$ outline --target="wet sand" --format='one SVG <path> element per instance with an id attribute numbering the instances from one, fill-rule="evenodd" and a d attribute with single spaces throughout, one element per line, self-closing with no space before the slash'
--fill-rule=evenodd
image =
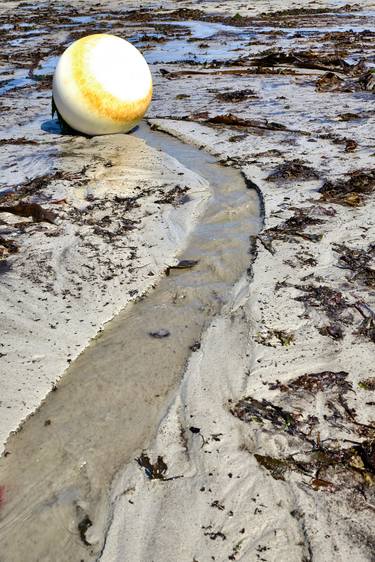
<path id="1" fill-rule="evenodd" d="M 3 138 L 27 140 L 6 146 L 7 168 L 14 184 L 58 161 L 65 150 L 62 171 L 77 172 L 77 154 L 91 160 L 93 149 L 111 153 L 123 141 L 129 149 L 133 140 L 87 141 L 47 135 L 39 129 L 41 112 L 48 113 L 48 73 L 60 44 L 82 32 L 110 30 L 128 37 L 143 50 L 152 65 L 156 93 L 149 115 L 153 126 L 210 153 L 225 166 L 239 169 L 259 191 L 265 226 L 258 238 L 251 273 L 238 262 L 238 279 L 200 338 L 200 346 L 189 355 L 182 379 L 168 399 L 168 410 L 155 408 L 158 420 L 118 471 L 103 511 L 90 512 L 86 503 L 75 512 L 73 542 L 84 559 L 93 559 L 106 529 L 101 560 L 158 561 L 251 560 L 371 560 L 373 551 L 372 526 L 374 467 L 373 380 L 374 309 L 373 278 L 373 119 L 373 78 L 369 71 L 373 63 L 374 12 L 370 1 L 350 8 L 339 2 L 316 2 L 303 12 L 295 13 L 293 4 L 258 2 L 254 5 L 199 3 L 199 9 L 187 2 L 148 11 L 113 3 L 86 11 L 79 2 L 74 9 L 45 8 L 44 25 L 53 30 L 54 44 L 42 32 L 36 40 L 21 29 L 3 30 L 14 58 L 2 65 L 8 116 L 17 115 L 28 97 L 28 119 L 4 130 Z M 19 376 L 27 372 L 30 382 L 17 403 L 14 385 L 1 412 L 10 420 L 3 436 L 40 402 L 48 387 L 37 378 L 34 361 L 41 361 L 48 385 L 62 374 L 62 361 L 52 370 L 50 362 L 33 358 L 27 348 L 19 363 Z M 185 172 L 183 187 L 163 204 L 174 208 L 169 228 L 185 210 L 179 241 L 183 245 L 207 202 L 207 184 L 168 159 L 174 171 L 169 174 L 171 192 L 177 174 Z M 110 169 L 104 160 L 87 172 L 89 182 L 77 190 L 90 200 L 94 192 L 103 195 L 111 213 L 116 212 L 118 200 L 104 195 L 117 184 L 120 168 Z M 21 270 L 23 247 L 34 249 L 47 227 L 31 236 L 43 224 L 12 228 L 7 214 L 5 233 L 22 248 L 5 259 L 5 276 Z M 148 152 L 138 166 L 135 154 L 120 172 L 130 186 L 129 197 L 141 180 L 144 194 L 154 185 L 162 198 L 163 183 L 150 184 L 158 174 L 143 175 L 147 160 L 152 153 L 162 172 L 165 155 Z M 50 211 L 56 209 L 50 198 L 63 198 L 78 179 L 66 176 L 63 184 L 32 195 Z M 157 264 L 155 283 L 179 248 L 172 236 Z M 161 204 L 137 198 L 139 216 L 130 214 L 129 220 L 145 220 Z M 97 500 L 101 471 L 87 466 L 85 479 Z M 91 332 L 76 329 L 81 349 L 103 321 L 93 315 Z M 28 421 L 23 430 L 9 441 L 24 454 L 27 446 Z M 173 206 L 169 199 L 195 193 L 202 204 Z M 4 518 L 17 490 L 2 489 Z M 28 66 L 30 43 L 41 46 L 31 70 Z M 33 11 L 20 7 L 17 12 L 35 26 Z M 76 497 L 68 493 L 54 503 L 73 506 Z M 82 314 L 87 303 L 75 294 L 74 309 Z M 133 271 L 134 286 L 141 293 L 147 287 Z M 113 295 L 118 306 L 108 309 L 107 320 L 125 303 Z M 81 216 L 84 208 L 75 203 L 73 217 Z M 11 2 L 1 10 L 4 15 L 15 6 Z M 98 302 L 113 290 L 106 286 Z M 59 342 L 67 341 L 66 331 L 59 333 Z M 53 433 L 53 424 L 43 427 L 39 430 Z M 94 223 L 108 214 L 89 216 Z M 19 314 L 14 316 L 15 329 L 20 329 Z M 38 552 L 27 539 L 24 548 Z M 9 366 L 5 366 L 4 381 L 9 381 Z M 70 277 L 64 275 L 55 291 Z M 105 252 L 114 243 L 108 238 Z M 140 248 L 137 237 L 131 246 Z M 27 301 L 38 304 L 36 295 Z M 62 447 L 69 457 L 69 445 Z"/>

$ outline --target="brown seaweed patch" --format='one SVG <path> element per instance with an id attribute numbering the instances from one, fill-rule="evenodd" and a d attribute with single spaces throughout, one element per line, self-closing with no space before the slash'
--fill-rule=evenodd
<path id="1" fill-rule="evenodd" d="M 357 302 L 354 306 L 356 310 L 360 313 L 363 319 L 359 327 L 356 332 L 359 335 L 364 337 L 373 343 L 375 343 L 375 314 L 371 308 L 365 303 L 361 302 Z"/>
<path id="2" fill-rule="evenodd" d="M 244 101 L 250 98 L 256 98 L 258 97 L 255 91 L 251 89 L 244 89 L 240 90 L 218 93 L 216 94 L 216 98 L 221 101 L 228 102 L 239 102 Z"/>
<path id="3" fill-rule="evenodd" d="M 0 236 L 0 261 L 4 260 L 10 255 L 18 252 L 19 250 L 18 246 L 14 241 L 9 239 L 5 239 L 4 237 Z"/>
<path id="4" fill-rule="evenodd" d="M 27 144 L 36 145 L 38 144 L 38 141 L 32 139 L 28 139 L 24 137 L 20 137 L 18 138 L 4 138 L 0 139 L 0 146 L 5 145 L 23 145 Z"/>
<path id="5" fill-rule="evenodd" d="M 273 427 L 283 430 L 292 435 L 300 434 L 304 436 L 301 432 L 298 421 L 299 414 L 295 414 L 294 412 L 289 412 L 265 399 L 258 400 L 249 396 L 238 401 L 230 410 L 231 414 L 245 422 L 256 422 L 262 425 L 267 422 L 270 422 Z"/>
<path id="6" fill-rule="evenodd" d="M 343 205 L 356 206 L 363 204 L 365 197 L 373 192 L 375 188 L 375 170 L 359 170 L 350 173 L 348 178 L 339 180 L 335 182 L 329 180 L 325 181 L 323 185 L 320 189 L 321 197 L 323 201 L 335 203 Z"/>
<path id="7" fill-rule="evenodd" d="M 335 372 L 329 371 L 325 371 L 317 373 L 311 373 L 302 375 L 285 384 L 283 384 L 278 381 L 269 384 L 270 391 L 278 389 L 282 392 L 287 392 L 291 391 L 295 392 L 306 391 L 314 394 L 319 391 L 323 392 L 327 390 L 337 389 L 344 394 L 352 389 L 351 383 L 347 381 L 348 373 L 344 371 Z"/>
<path id="8" fill-rule="evenodd" d="M 300 7 L 298 8 L 293 8 L 282 10 L 277 11 L 273 11 L 269 13 L 266 12 L 261 14 L 263 17 L 267 17 L 273 20 L 275 18 L 280 18 L 294 16 L 302 17 L 303 16 L 308 16 L 309 18 L 314 15 L 322 15 L 332 13 L 333 9 L 331 7 L 327 8 L 322 8 Z M 355 11 L 356 8 L 357 7 L 349 4 L 343 6 L 335 9 L 336 13 Z"/>
<path id="9" fill-rule="evenodd" d="M 279 458 L 258 454 L 254 455 L 259 464 L 266 468 L 273 478 L 279 480 L 284 480 L 287 473 L 291 471 L 302 473 L 313 476 L 309 483 L 312 489 L 330 492 L 335 492 L 346 487 L 357 491 L 358 486 L 373 487 L 375 483 L 375 441 L 369 440 L 352 447 L 331 448 L 320 446 L 302 461 L 296 461 L 293 457 Z"/>
<path id="10" fill-rule="evenodd" d="M 371 288 L 375 288 L 375 269 L 369 265 L 372 263 L 375 258 L 375 244 L 371 243 L 366 249 L 354 248 L 350 248 L 343 244 L 336 244 L 333 248 L 335 252 L 339 253 L 338 264 L 340 268 L 345 269 L 351 272 L 350 281 L 356 281 Z"/>
<path id="11" fill-rule="evenodd" d="M 337 291 L 326 285 L 314 285 L 310 284 L 308 285 L 299 285 L 295 287 L 304 293 L 302 296 L 295 297 L 295 300 L 304 303 L 307 308 L 318 308 L 324 311 L 329 319 L 334 320 L 341 319 L 344 312 L 348 310 L 349 304 L 340 291 Z"/>
<path id="12" fill-rule="evenodd" d="M 335 92 L 350 93 L 360 91 L 370 91 L 374 88 L 375 84 L 374 74 L 370 71 L 362 72 L 357 77 L 357 67 L 351 67 L 350 72 L 352 78 L 348 79 L 344 79 L 340 77 L 332 71 L 327 72 L 316 81 L 315 88 L 317 92 Z"/>
<path id="13" fill-rule="evenodd" d="M 319 177 L 316 171 L 312 168 L 304 164 L 301 160 L 297 159 L 293 159 L 292 161 L 288 161 L 282 164 L 275 169 L 266 179 L 271 182 L 276 182 L 282 180 L 286 181 L 299 180 L 309 180 L 318 179 Z"/>
<path id="14" fill-rule="evenodd" d="M 342 91 L 342 87 L 344 82 L 345 81 L 333 72 L 327 72 L 317 80 L 316 85 L 316 90 L 319 92 L 323 92 Z"/>
<path id="15" fill-rule="evenodd" d="M 259 333 L 254 338 L 256 342 L 262 345 L 272 347 L 276 347 L 279 345 L 286 347 L 290 345 L 294 342 L 294 334 L 291 333 L 285 330 L 275 329 L 267 329 L 265 332 Z"/>
<path id="16" fill-rule="evenodd" d="M 285 476 L 287 472 L 292 471 L 296 471 L 304 473 L 307 473 L 309 467 L 307 463 L 297 462 L 291 457 L 288 457 L 283 459 L 279 458 L 275 458 L 268 455 L 263 455 L 255 453 L 254 456 L 259 464 L 265 468 L 271 475 L 274 479 L 279 480 L 285 480 Z"/>
<path id="17" fill-rule="evenodd" d="M 32 217 L 33 220 L 37 222 L 48 222 L 54 224 L 57 214 L 52 211 L 45 209 L 40 205 L 36 203 L 28 203 L 23 201 L 19 201 L 16 205 L 6 206 L 0 206 L 0 213 L 9 213 L 24 217 Z"/>
<path id="18" fill-rule="evenodd" d="M 337 54 L 324 54 L 320 52 L 316 52 L 312 51 L 304 52 L 297 51 L 285 52 L 278 50 L 276 51 L 272 50 L 264 53 L 252 59 L 251 63 L 253 66 L 264 67 L 274 67 L 280 65 L 291 65 L 299 68 L 323 70 L 330 71 L 335 70 L 339 70 L 342 72 L 349 72 L 353 66 L 346 62 L 345 59 Z"/>
<path id="19" fill-rule="evenodd" d="M 291 241 L 295 238 L 302 238 L 313 242 L 317 242 L 321 240 L 322 234 L 305 233 L 305 229 L 309 226 L 320 224 L 325 221 L 319 218 L 313 217 L 303 209 L 297 209 L 294 215 L 275 227 L 270 228 L 264 231 L 257 237 L 266 249 L 272 253 L 274 253 L 273 245 L 272 244 L 274 240 Z"/>
<path id="20" fill-rule="evenodd" d="M 368 391 L 375 391 L 375 377 L 369 377 L 371 378 L 364 379 L 359 382 L 358 385 L 361 388 Z"/>
<path id="21" fill-rule="evenodd" d="M 59 170 L 51 174 L 45 174 L 26 181 L 13 187 L 13 191 L 2 196 L 1 200 L 5 202 L 12 201 L 28 195 L 34 195 L 47 187 L 51 183 L 57 181 L 77 181 L 81 185 L 89 180 L 84 177 L 85 169 L 84 167 L 80 172 L 76 173 Z"/>
<path id="22" fill-rule="evenodd" d="M 168 467 L 164 460 L 162 456 L 158 456 L 157 461 L 154 463 L 151 462 L 149 457 L 146 453 L 142 452 L 142 454 L 136 460 L 140 467 L 144 468 L 146 475 L 149 479 L 154 479 L 165 480 L 165 477 Z"/>
<path id="23" fill-rule="evenodd" d="M 285 125 L 275 122 L 271 122 L 267 120 L 247 119 L 242 118 L 230 113 L 217 115 L 210 117 L 208 113 L 205 112 L 191 115 L 189 119 L 194 120 L 201 121 L 206 123 L 230 126 L 244 128 L 257 128 L 278 131 L 288 130 Z"/>

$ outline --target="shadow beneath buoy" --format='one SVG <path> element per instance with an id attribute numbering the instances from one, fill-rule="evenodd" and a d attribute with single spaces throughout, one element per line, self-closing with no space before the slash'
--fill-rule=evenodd
<path id="1" fill-rule="evenodd" d="M 57 119 L 48 119 L 50 120 L 44 121 L 41 125 L 41 130 L 48 133 L 53 134 L 64 134 L 61 129 L 60 125 Z"/>
<path id="2" fill-rule="evenodd" d="M 92 135 L 88 135 L 80 132 L 70 127 L 65 123 L 64 127 L 61 123 L 60 119 L 51 119 L 44 121 L 41 125 L 41 130 L 48 133 L 57 135 L 61 136 L 79 136 L 88 138 L 92 138 Z"/>

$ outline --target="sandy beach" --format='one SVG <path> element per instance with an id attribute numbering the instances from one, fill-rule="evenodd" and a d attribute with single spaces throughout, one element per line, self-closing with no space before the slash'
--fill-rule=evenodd
<path id="1" fill-rule="evenodd" d="M 93 560 L 106 562 L 313 561 L 374 560 L 373 513 L 375 502 L 374 244 L 374 68 L 375 6 L 370 0 L 351 5 L 340 2 L 259 2 L 169 2 L 165 4 L 128 2 L 31 4 L 5 1 L 0 7 L 0 22 L 4 38 L 0 85 L 3 120 L 0 132 L 2 175 L 0 182 L 0 377 L 1 383 L 0 422 L 3 453 L 0 463 L 0 554 L 2 562 Z M 57 57 L 71 40 L 93 32 L 110 32 L 127 38 L 143 52 L 154 76 L 154 98 L 143 126 L 132 134 L 92 137 L 63 135 L 50 115 L 50 82 Z"/>

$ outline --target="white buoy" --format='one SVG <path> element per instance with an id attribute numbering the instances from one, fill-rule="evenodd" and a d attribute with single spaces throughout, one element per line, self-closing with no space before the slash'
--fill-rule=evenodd
<path id="1" fill-rule="evenodd" d="M 141 53 L 132 45 L 122 38 L 107 34 L 95 34 L 77 40 L 65 50 L 58 62 L 53 79 L 53 101 L 60 116 L 71 128 L 89 135 L 96 135 L 128 132 L 135 127 L 145 114 L 152 98 L 152 77 L 147 63 Z"/>

